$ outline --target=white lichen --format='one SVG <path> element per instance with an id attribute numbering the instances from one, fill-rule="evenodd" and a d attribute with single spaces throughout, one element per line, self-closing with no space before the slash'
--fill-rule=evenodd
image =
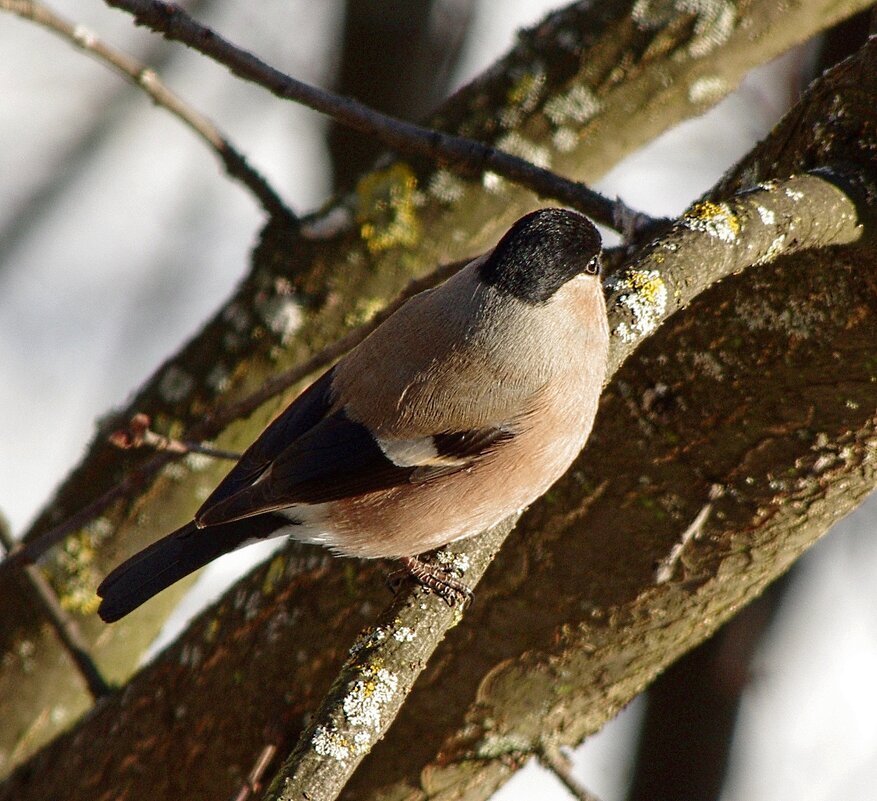
<path id="1" fill-rule="evenodd" d="M 397 642 L 412 642 L 416 637 L 416 632 L 409 627 L 404 626 L 400 627 L 394 632 L 393 637 Z"/>
<path id="2" fill-rule="evenodd" d="M 91 537 L 93 542 L 99 542 L 114 531 L 115 527 L 109 519 L 101 516 L 96 518 L 84 526 L 84 531 Z"/>
<path id="3" fill-rule="evenodd" d="M 258 306 L 258 313 L 265 324 L 280 340 L 283 345 L 287 344 L 303 322 L 303 315 L 300 305 L 292 296 L 284 294 L 276 294 L 261 302 Z"/>
<path id="4" fill-rule="evenodd" d="M 818 332 L 825 320 L 825 313 L 817 308 L 795 301 L 789 301 L 777 310 L 768 299 L 755 296 L 748 296 L 737 301 L 736 310 L 738 316 L 751 331 L 763 330 L 780 332 L 787 336 L 792 336 L 802 339 L 808 339 Z M 835 308 L 830 303 L 827 308 Z"/>
<path id="5" fill-rule="evenodd" d="M 759 204 L 760 205 L 756 205 L 756 210 L 761 220 L 764 225 L 774 225 L 776 221 L 776 216 L 774 211 Z"/>
<path id="6" fill-rule="evenodd" d="M 199 472 L 207 469 L 215 463 L 215 459 L 208 455 L 201 453 L 193 452 L 189 452 L 184 459 L 187 467 L 194 472 Z"/>
<path id="7" fill-rule="evenodd" d="M 513 82 L 507 94 L 507 104 L 500 110 L 498 118 L 501 126 L 507 129 L 519 126 L 524 120 L 525 116 L 536 108 L 543 94 L 547 79 L 547 74 L 544 68 L 537 63 L 531 65 L 525 70 L 514 70 L 511 75 Z"/>
<path id="8" fill-rule="evenodd" d="M 728 204 L 709 201 L 703 201 L 692 206 L 684 215 L 682 219 L 684 225 L 692 230 L 700 231 L 727 243 L 732 243 L 737 240 L 740 230 L 740 222 Z"/>
<path id="9" fill-rule="evenodd" d="M 191 474 L 183 461 L 179 461 L 166 465 L 162 470 L 162 475 L 169 480 L 174 481 L 183 481 Z"/>
<path id="10" fill-rule="evenodd" d="M 385 640 L 388 635 L 386 630 L 380 627 L 366 629 L 356 640 L 349 649 L 349 655 L 355 656 L 367 649 L 373 648 Z"/>
<path id="11" fill-rule="evenodd" d="M 581 85 L 576 85 L 566 93 L 553 97 L 545 104 L 544 111 L 546 115 L 555 125 L 559 126 L 571 123 L 583 124 L 594 116 L 602 109 L 603 105 L 597 96 L 588 87 Z"/>
<path id="12" fill-rule="evenodd" d="M 491 193 L 497 193 L 502 189 L 503 185 L 502 178 L 497 174 L 491 171 L 486 171 L 482 177 L 482 185 L 485 190 Z"/>
<path id="13" fill-rule="evenodd" d="M 727 41 L 733 32 L 736 25 L 737 14 L 734 2 L 730 0 L 678 0 L 676 6 L 679 11 L 692 13 L 697 15 L 697 20 L 694 27 L 694 36 L 687 48 L 688 54 L 695 58 L 701 58 Z"/>
<path id="14" fill-rule="evenodd" d="M 354 745 L 342 735 L 333 727 L 318 726 L 315 731 L 311 741 L 317 754 L 333 759 L 338 762 L 347 763 L 353 754 Z"/>
<path id="15" fill-rule="evenodd" d="M 428 189 L 428 193 L 434 197 L 440 202 L 449 204 L 457 201 L 461 199 L 465 192 L 465 184 L 459 178 L 449 171 L 445 169 L 439 169 L 433 175 L 429 183 Z"/>
<path id="16" fill-rule="evenodd" d="M 512 155 L 518 156 L 527 160 L 540 167 L 547 168 L 551 165 L 551 154 L 549 149 L 529 140 L 516 131 L 512 131 L 499 139 L 496 143 L 497 148 Z"/>
<path id="17" fill-rule="evenodd" d="M 552 143 L 557 151 L 565 153 L 570 152 L 576 147 L 578 141 L 578 133 L 573 129 L 565 126 L 561 126 L 552 135 Z"/>
<path id="18" fill-rule="evenodd" d="M 666 310 L 668 294 L 666 284 L 658 271 L 630 270 L 614 284 L 613 289 L 619 292 L 616 302 L 628 311 L 632 319 L 629 324 L 622 323 L 614 331 L 627 343 L 641 336 L 647 335 L 656 328 L 663 317 Z"/>
<path id="19" fill-rule="evenodd" d="M 643 28 L 653 30 L 661 28 L 673 21 L 681 12 L 697 15 L 692 38 L 686 49 L 689 55 L 696 58 L 702 57 L 728 40 L 735 29 L 737 16 L 734 3 L 729 0 L 678 0 L 671 2 L 664 0 L 637 0 L 631 11 L 631 17 L 636 24 Z"/>
<path id="20" fill-rule="evenodd" d="M 385 668 L 366 667 L 362 673 L 362 677 L 356 681 L 342 701 L 342 708 L 346 719 L 353 726 L 363 727 L 374 732 L 380 731 L 384 706 L 391 701 L 398 688 L 398 676 Z"/>
<path id="21" fill-rule="evenodd" d="M 756 264 L 764 264 L 772 261 L 784 250 L 785 234 L 780 234 L 772 241 L 767 250 L 762 256 L 755 261 Z"/>
<path id="22" fill-rule="evenodd" d="M 447 570 L 454 571 L 461 575 L 465 575 L 471 566 L 470 555 L 463 553 L 457 553 L 445 550 L 441 550 L 436 553 L 436 558 L 440 565 Z"/>
<path id="23" fill-rule="evenodd" d="M 629 343 L 635 341 L 637 337 L 626 323 L 622 322 L 615 328 L 614 333 L 622 342 Z"/>
<path id="24" fill-rule="evenodd" d="M 729 93 L 730 88 L 725 79 L 720 76 L 704 76 L 694 81 L 689 88 L 688 95 L 689 102 L 693 104 L 707 104 L 714 103 Z"/>
<path id="25" fill-rule="evenodd" d="M 724 378 L 724 371 L 722 365 L 712 353 L 708 352 L 695 352 L 692 357 L 694 365 L 701 375 L 710 377 L 717 381 L 722 381 Z"/>

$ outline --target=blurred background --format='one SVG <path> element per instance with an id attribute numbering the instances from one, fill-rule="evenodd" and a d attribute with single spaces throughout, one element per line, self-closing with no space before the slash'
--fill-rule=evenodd
<path id="1" fill-rule="evenodd" d="M 263 217 L 251 198 L 223 175 L 214 157 L 189 131 L 102 65 L 29 22 L 0 11 L 0 510 L 19 534 L 82 452 L 100 415 L 120 403 L 221 304 L 243 274 Z M 873 498 L 808 553 L 785 580 L 682 662 L 573 755 L 576 777 L 604 801 L 679 799 L 735 801 L 872 801 L 877 780 L 877 540 L 872 533 L 877 507 Z M 486 68 L 512 45 L 517 29 L 534 24 L 559 2 L 543 0 L 373 0 L 369 2 L 281 0 L 241 3 L 196 0 L 185 4 L 197 17 L 292 76 L 343 92 L 404 118 L 419 119 L 449 93 Z M 135 27 L 128 15 L 109 10 L 98 0 L 54 0 L 51 7 L 158 70 L 170 88 L 218 124 L 297 212 L 307 212 L 353 181 L 376 155 L 373 143 L 334 129 L 324 118 L 234 79 L 208 60 Z M 678 127 L 610 172 L 596 188 L 655 215 L 677 215 L 769 130 L 823 65 L 868 30 L 860 18 L 825 41 L 811 42 L 750 74 L 737 92 L 708 114 Z M 208 568 L 153 648 L 163 647 L 192 615 L 265 552 L 223 559 Z M 498 794 L 501 800 L 570 798 L 551 775 L 532 763 Z"/>

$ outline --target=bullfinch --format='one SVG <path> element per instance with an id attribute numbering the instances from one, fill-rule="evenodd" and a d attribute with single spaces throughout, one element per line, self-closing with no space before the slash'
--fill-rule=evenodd
<path id="1" fill-rule="evenodd" d="M 566 471 L 590 434 L 605 373 L 609 330 L 600 278 L 600 235 L 585 216 L 550 207 L 520 218 L 489 253 L 475 259 L 442 284 L 414 296 L 292 402 L 250 446 L 189 522 L 112 570 L 99 587 L 100 615 L 106 622 L 119 619 L 168 586 L 221 555 L 257 540 L 282 535 L 326 546 L 338 554 L 368 558 L 398 558 L 409 572 L 450 599 L 462 589 L 458 579 L 418 559 L 417 555 L 488 528 L 538 498 Z"/>

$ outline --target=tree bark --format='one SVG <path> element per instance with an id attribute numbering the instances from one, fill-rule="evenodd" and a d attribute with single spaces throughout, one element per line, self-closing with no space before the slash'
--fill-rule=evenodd
<path id="1" fill-rule="evenodd" d="M 352 797 L 485 796 L 546 740 L 566 745 L 593 731 L 676 656 L 691 647 L 778 574 L 839 515 L 851 509 L 873 484 L 875 307 L 872 246 L 791 256 L 717 285 L 648 339 L 606 390 L 593 440 L 573 471 L 529 512 L 489 571 L 473 609 L 445 641 L 387 738 L 363 764 L 349 791 Z M 97 707 L 76 731 L 59 739 L 6 782 L 0 797 L 153 794 L 207 798 L 232 792 L 268 739 L 289 743 L 328 685 L 356 633 L 385 603 L 378 566 L 355 568 L 298 546 L 246 579 L 123 692 Z M 437 242 L 453 243 L 442 260 L 476 250 L 532 200 L 506 187 L 496 196 L 453 178 L 398 163 L 360 185 L 360 211 L 390 238 L 363 242 L 355 231 L 316 240 L 316 220 L 295 233 L 268 227 L 240 292 L 191 344 L 156 374 L 127 410 L 149 411 L 172 432 L 188 427 L 220 395 L 206 375 L 219 362 L 230 366 L 232 400 L 271 371 L 329 340 L 352 316 L 365 315 L 438 254 Z M 625 151 L 656 133 L 655 95 L 665 99 L 664 126 L 693 109 L 687 99 L 706 69 L 731 63 L 730 75 L 763 58 L 773 25 L 793 42 L 834 19 L 813 2 L 793 34 L 788 11 L 780 24 L 752 3 L 722 41 L 704 39 L 704 18 L 655 16 L 649 29 L 612 16 L 615 3 L 567 11 L 521 44 L 502 72 L 451 101 L 444 124 L 489 138 L 498 115 L 483 119 L 479 103 L 508 96 L 515 57 L 546 64 L 574 18 L 592 38 L 574 69 L 552 63 L 534 108 L 525 93 L 505 109 L 534 143 L 554 141 L 557 119 L 583 140 L 570 152 L 556 154 L 556 165 L 591 179 Z M 759 181 L 841 161 L 860 169 L 874 140 L 874 46 L 820 89 L 712 194 L 717 201 Z M 0 599 L 9 666 L 0 677 L 0 697 L 16 699 L 16 719 L 63 702 L 76 709 L 75 681 L 61 672 L 63 660 L 6 573 Z M 67 590 L 97 573 L 183 517 L 221 468 L 171 470 L 77 541 L 103 544 L 91 565 L 83 559 Z M 92 497 L 141 459 L 111 451 L 99 442 L 35 527 L 32 536 Z M 123 677 L 171 604 L 169 597 L 102 637 L 97 655 Z M 545 97 L 566 97 L 578 80 L 598 96 L 603 111 L 587 120 L 566 119 Z M 673 580 L 655 584 L 654 568 L 707 506 L 700 536 L 685 548 Z M 376 191 L 409 186 L 412 178 L 433 189 L 422 206 L 376 204 Z M 221 443 L 231 448 L 251 437 L 277 405 L 229 431 Z M 302 322 L 297 331 L 283 325 L 294 311 Z M 43 673 L 31 680 L 24 659 Z"/>

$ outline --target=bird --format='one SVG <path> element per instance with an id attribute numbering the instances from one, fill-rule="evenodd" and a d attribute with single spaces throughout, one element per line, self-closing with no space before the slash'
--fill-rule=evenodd
<path id="1" fill-rule="evenodd" d="M 400 559 L 403 569 L 451 602 L 469 589 L 441 566 L 423 561 L 419 556 L 490 527 L 539 498 L 567 469 L 583 447 L 592 428 L 606 368 L 609 332 L 601 280 L 601 236 L 585 216 L 563 208 L 543 208 L 517 219 L 492 250 L 472 260 L 443 283 L 413 296 L 294 400 L 250 446 L 186 525 L 162 538 L 114 569 L 98 587 L 100 617 L 107 622 L 118 620 L 167 587 L 221 555 L 258 540 L 281 535 L 325 546 L 339 556 Z"/>

